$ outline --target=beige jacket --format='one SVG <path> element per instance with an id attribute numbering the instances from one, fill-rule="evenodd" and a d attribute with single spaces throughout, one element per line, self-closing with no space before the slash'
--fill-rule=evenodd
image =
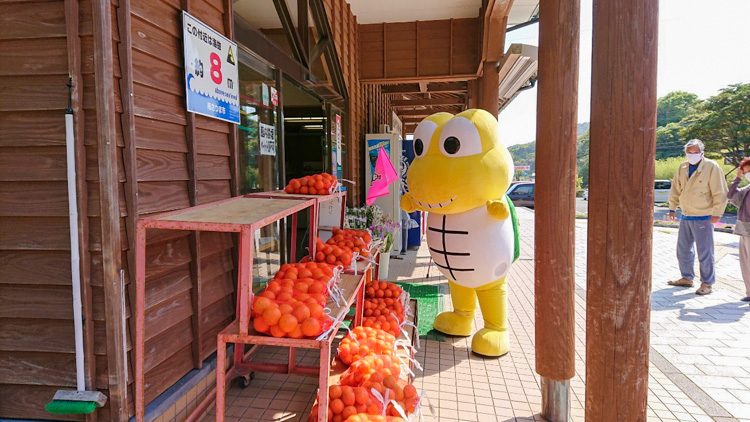
<path id="1" fill-rule="evenodd" d="M 675 211 L 679 206 L 682 210 L 683 215 L 696 217 L 701 216 L 722 216 L 726 208 L 728 187 L 721 167 L 713 160 L 704 157 L 692 177 L 688 178 L 688 171 L 689 163 L 686 161 L 680 164 L 672 184 L 669 196 L 669 205 L 670 211 Z"/>

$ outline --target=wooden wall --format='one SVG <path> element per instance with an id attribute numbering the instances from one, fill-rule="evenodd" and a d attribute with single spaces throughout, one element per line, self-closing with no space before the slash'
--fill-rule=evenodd
<path id="1" fill-rule="evenodd" d="M 360 206 L 364 201 L 364 189 L 362 185 L 364 178 L 363 161 L 363 149 L 365 130 L 365 111 L 362 86 L 359 82 L 359 52 L 358 45 L 359 31 L 356 17 L 352 14 L 350 4 L 345 0 L 325 0 L 324 2 L 331 27 L 336 48 L 341 65 L 349 96 L 343 119 L 343 132 L 342 141 L 345 153 L 344 178 L 355 181 L 356 185 L 347 184 L 348 196 L 347 201 L 350 206 Z"/>
<path id="2" fill-rule="evenodd" d="M 75 373 L 68 215 L 64 111 L 68 103 L 68 35 L 64 0 L 0 4 L 0 139 L 0 418 L 50 418 L 43 408 L 58 388 L 75 388 Z M 81 242 L 95 249 L 99 243 L 98 230 L 92 230 L 91 237 Z M 81 198 L 86 198 L 86 184 L 80 183 Z M 82 420 L 78 417 L 63 416 L 59 419 Z M 98 208 L 94 199 L 91 208 Z M 85 154 L 78 156 L 85 162 Z"/>
<path id="3" fill-rule="evenodd" d="M 73 107 L 76 113 L 81 247 L 85 315 L 89 314 L 86 339 L 91 386 L 109 395 L 111 387 L 119 390 L 128 414 L 133 415 L 132 372 L 134 357 L 131 352 L 135 328 L 130 316 L 134 298 L 130 271 L 135 217 L 230 197 L 236 191 L 235 138 L 230 124 L 185 114 L 180 12 L 183 8 L 226 35 L 232 20 L 226 18 L 227 0 L 193 0 L 185 1 L 113 0 L 107 13 L 111 37 L 96 41 L 97 8 L 91 0 L 50 0 L 0 3 L 0 165 L 0 399 L 0 418 L 53 419 L 43 408 L 58 388 L 75 388 L 75 375 L 65 149 L 64 111 L 68 103 L 68 77 L 73 76 Z M 149 233 L 146 350 L 147 400 L 152 400 L 215 350 L 215 333 L 230 322 L 234 311 L 232 240 L 229 234 Z M 97 114 L 106 98 L 97 98 L 97 86 L 105 78 L 112 77 L 115 120 L 115 196 L 107 201 L 121 211 L 115 224 L 102 220 L 103 194 L 109 187 L 100 185 L 102 146 Z M 119 268 L 125 273 L 127 385 L 108 370 L 113 367 L 111 311 L 105 303 L 107 286 L 119 286 Z M 120 262 L 114 277 L 105 277 L 106 244 L 120 245 L 114 252 Z M 97 414 L 102 421 L 127 417 L 108 405 Z M 96 75 L 105 55 L 113 62 L 109 76 Z M 111 47 L 95 55 L 97 42 Z M 55 419 L 83 420 L 79 417 L 55 416 Z"/>
<path id="4" fill-rule="evenodd" d="M 234 127 L 227 123 L 185 112 L 181 13 L 184 9 L 222 34 L 227 34 L 231 20 L 226 14 L 227 4 L 222 0 L 130 0 L 129 9 L 120 19 L 130 19 L 131 46 L 119 46 L 123 56 L 129 53 L 129 63 L 121 63 L 123 74 L 130 74 L 133 96 L 132 113 L 122 116 L 128 160 L 125 168 L 128 179 L 134 181 L 125 199 L 131 214 L 141 216 L 178 209 L 230 197 L 236 192 L 234 154 L 236 142 Z M 230 322 L 234 313 L 232 239 L 230 234 L 156 231 L 148 233 L 146 289 L 146 402 L 152 400 L 216 350 L 215 335 Z M 135 233 L 128 225 L 128 243 L 132 244 Z"/>
<path id="5" fill-rule="evenodd" d="M 452 77 L 460 79 L 476 73 L 478 61 L 481 53 L 479 49 L 480 23 L 478 17 L 446 20 L 369 24 L 359 25 L 360 36 L 358 46 L 361 53 L 361 80 L 366 83 L 405 80 L 425 81 L 435 78 L 448 81 Z"/>

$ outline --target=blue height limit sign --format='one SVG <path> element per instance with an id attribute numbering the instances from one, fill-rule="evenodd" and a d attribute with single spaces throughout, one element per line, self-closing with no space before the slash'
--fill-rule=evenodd
<path id="1" fill-rule="evenodd" d="M 216 31 L 187 13 L 183 11 L 183 26 L 187 111 L 237 124 L 240 124 L 240 115 L 238 86 L 237 45 Z"/>

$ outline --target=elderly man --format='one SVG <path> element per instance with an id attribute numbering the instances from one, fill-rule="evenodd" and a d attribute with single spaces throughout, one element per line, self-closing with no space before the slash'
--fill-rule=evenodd
<path id="1" fill-rule="evenodd" d="M 682 215 L 679 227 L 676 253 L 682 277 L 678 280 L 668 282 L 668 285 L 688 287 L 693 287 L 695 250 L 697 250 L 700 267 L 701 283 L 695 294 L 702 295 L 710 294 L 715 281 L 714 258 L 713 224 L 718 222 L 723 214 L 726 206 L 728 189 L 722 169 L 716 162 L 704 157 L 704 143 L 697 139 L 692 139 L 685 145 L 686 161 L 679 166 L 672 184 L 669 197 L 669 218 L 674 221 L 676 208 L 681 207 Z"/>

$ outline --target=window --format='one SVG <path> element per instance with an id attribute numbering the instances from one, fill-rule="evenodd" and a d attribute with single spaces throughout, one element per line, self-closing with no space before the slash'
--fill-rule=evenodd
<path id="1" fill-rule="evenodd" d="M 655 184 L 655 189 L 658 190 L 663 189 L 667 189 L 667 190 L 671 188 L 671 182 L 669 181 L 656 181 Z"/>
<path id="2" fill-rule="evenodd" d="M 522 185 L 518 185 L 514 191 L 511 193 L 514 195 L 527 195 L 533 193 L 533 188 L 534 186 L 530 184 L 526 184 Z"/>
<path id="3" fill-rule="evenodd" d="M 240 106 L 241 122 L 238 126 L 239 141 L 240 189 L 241 194 L 262 191 L 270 191 L 279 189 L 278 136 L 278 108 L 274 103 L 279 94 L 275 88 L 274 70 L 251 55 L 240 50 L 239 78 Z"/>

